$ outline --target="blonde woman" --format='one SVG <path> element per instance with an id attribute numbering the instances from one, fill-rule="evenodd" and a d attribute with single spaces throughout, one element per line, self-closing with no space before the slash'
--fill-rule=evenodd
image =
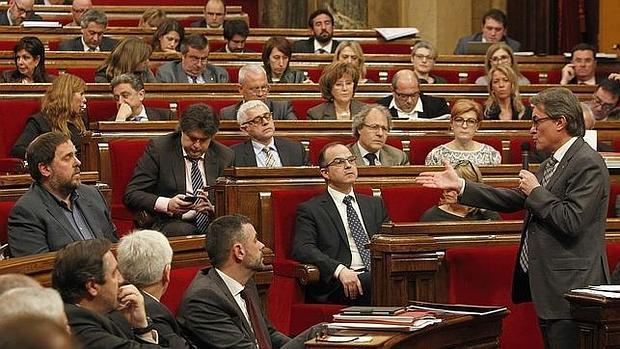
<path id="1" fill-rule="evenodd" d="M 518 78 L 519 85 L 529 85 L 530 81 L 520 73 L 512 48 L 503 42 L 499 42 L 490 46 L 487 50 L 485 61 L 485 75 L 478 78 L 475 82 L 475 84 L 482 85 L 488 84 L 488 74 L 491 68 L 500 65 L 506 65 L 512 68 Z"/>
<path id="2" fill-rule="evenodd" d="M 519 91 L 519 87 L 516 75 L 512 69 L 506 65 L 499 65 L 490 69 L 488 76 L 488 88 L 489 96 L 485 104 L 484 118 L 490 120 L 531 120 L 532 116 L 532 109 L 522 103 Z"/>
<path id="3" fill-rule="evenodd" d="M 95 82 L 102 83 L 110 83 L 114 77 L 126 73 L 132 73 L 138 76 L 145 83 L 158 82 L 148 66 L 150 56 L 152 51 L 151 47 L 140 38 L 136 37 L 127 37 L 119 43 L 96 71 Z"/>
<path id="4" fill-rule="evenodd" d="M 31 141 L 40 135 L 51 131 L 60 132 L 70 136 L 71 140 L 76 147 L 79 154 L 81 146 L 81 139 L 83 134 L 86 130 L 82 117 L 84 111 L 86 107 L 86 100 L 85 96 L 86 84 L 81 78 L 68 74 L 60 74 L 48 88 L 42 99 L 41 110 L 40 112 L 30 116 L 22 133 L 14 145 L 11 151 L 11 156 L 23 159 L 27 148 Z"/>
<path id="5" fill-rule="evenodd" d="M 355 41 L 341 41 L 334 53 L 334 57 L 332 63 L 340 62 L 344 62 L 349 63 L 353 65 L 358 69 L 360 77 L 358 84 L 370 83 L 374 82 L 366 78 L 367 71 L 365 65 L 364 54 L 360 45 Z"/>

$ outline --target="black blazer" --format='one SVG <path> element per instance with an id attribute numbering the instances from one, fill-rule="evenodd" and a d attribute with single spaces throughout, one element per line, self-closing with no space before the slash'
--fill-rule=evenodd
<path id="1" fill-rule="evenodd" d="M 41 111 L 29 117 L 27 121 L 24 129 L 12 148 L 10 153 L 12 157 L 23 159 L 25 158 L 26 150 L 29 144 L 39 135 L 52 131 L 51 126 L 46 116 Z M 79 158 L 81 151 L 82 135 L 79 129 L 72 123 L 68 123 L 68 127 L 71 134 L 70 137 L 77 150 L 78 156 Z"/>
<path id="2" fill-rule="evenodd" d="M 149 121 L 162 121 L 173 120 L 174 118 L 173 113 L 170 109 L 158 108 L 153 108 L 145 106 L 144 106 Z M 132 116 L 126 117 L 126 121 L 130 121 L 132 118 Z M 110 119 L 114 121 L 114 117 Z"/>
<path id="3" fill-rule="evenodd" d="M 72 39 L 67 40 L 63 41 L 59 44 L 59 51 L 84 51 L 84 46 L 81 39 L 83 37 L 79 36 Z M 100 51 L 106 52 L 110 52 L 114 49 L 118 42 L 117 40 L 104 36 L 100 44 Z"/>
<path id="4" fill-rule="evenodd" d="M 0 26 L 9 26 L 10 24 L 8 18 L 7 10 L 2 10 L 4 11 L 0 11 Z M 38 15 L 33 13 L 30 17 L 25 20 L 32 21 L 41 21 L 42 17 Z"/>
<path id="5" fill-rule="evenodd" d="M 314 37 L 309 37 L 311 38 L 296 41 L 293 43 L 292 50 L 293 53 L 314 53 Z M 335 51 L 337 47 L 340 42 L 332 39 L 332 46 L 330 54 L 331 53 L 335 53 Z"/>
<path id="6" fill-rule="evenodd" d="M 292 257 L 300 262 L 316 265 L 320 272 L 320 283 L 307 288 L 307 292 L 312 293 L 312 298 L 317 300 L 326 299 L 339 285 L 339 281 L 332 276 L 339 263 L 349 267 L 351 263 L 351 252 L 344 225 L 337 208 L 331 196 L 326 192 L 303 203 L 298 206 L 296 216 L 295 231 L 292 249 Z M 369 237 L 380 232 L 382 224 L 390 220 L 386 209 L 381 198 L 355 193 L 356 198 L 363 219 L 364 225 Z"/>
<path id="7" fill-rule="evenodd" d="M 22 83 L 22 79 L 23 75 L 17 70 L 12 70 L 4 71 L 0 77 L 0 83 Z M 33 83 L 51 83 L 57 77 L 49 74 L 45 74 L 42 80 L 38 81 L 33 81 Z"/>
<path id="8" fill-rule="evenodd" d="M 274 143 L 283 166 L 311 166 L 306 153 L 301 143 L 284 138 L 274 137 Z M 252 142 L 249 139 L 248 141 L 234 145 L 232 149 L 235 155 L 234 167 L 256 167 L 257 165 L 256 155 L 253 148 Z"/>
<path id="9" fill-rule="evenodd" d="M 436 118 L 443 115 L 450 114 L 450 110 L 448 105 L 445 99 L 438 97 L 428 96 L 421 93 L 419 99 L 421 99 L 424 111 L 418 114 L 418 118 L 424 118 L 431 119 Z M 389 95 L 377 101 L 377 103 L 389 109 L 393 119 L 398 119 L 398 111 L 394 108 L 389 108 L 390 105 L 393 99 L 393 95 Z"/>

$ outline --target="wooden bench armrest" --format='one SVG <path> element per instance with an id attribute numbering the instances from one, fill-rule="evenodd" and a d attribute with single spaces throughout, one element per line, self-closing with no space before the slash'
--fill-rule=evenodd
<path id="1" fill-rule="evenodd" d="M 320 277 L 319 270 L 315 265 L 299 263 L 296 269 L 296 276 L 300 284 L 304 286 L 314 283 L 318 282 Z"/>

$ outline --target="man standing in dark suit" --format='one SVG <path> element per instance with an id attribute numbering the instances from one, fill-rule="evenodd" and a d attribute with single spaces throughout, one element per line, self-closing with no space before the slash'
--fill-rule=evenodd
<path id="1" fill-rule="evenodd" d="M 269 91 L 270 87 L 268 82 L 266 73 L 263 67 L 257 64 L 246 64 L 239 71 L 239 91 L 242 95 L 242 101 L 230 106 L 225 107 L 220 110 L 220 120 L 236 120 L 239 107 L 245 102 L 253 100 L 259 100 L 266 104 L 271 112 L 272 116 L 275 120 L 293 120 L 297 119 L 293 111 L 291 103 L 285 100 L 275 101 L 268 100 Z"/>
<path id="2" fill-rule="evenodd" d="M 210 107 L 204 104 L 196 104 L 187 108 L 180 119 L 178 131 L 151 140 L 139 161 L 125 191 L 124 202 L 128 208 L 136 213 L 142 227 L 151 226 L 169 236 L 186 235 L 205 233 L 209 218 L 214 209 L 207 196 L 215 194 L 207 190 L 208 186 L 213 186 L 217 178 L 223 174 L 224 168 L 232 165 L 234 156 L 231 150 L 213 139 L 219 128 L 219 122 Z"/>
<path id="3" fill-rule="evenodd" d="M 6 12 L 0 12 L 0 26 L 19 26 L 25 20 L 43 20 L 40 16 L 35 14 L 33 10 L 34 0 L 8 0 L 8 4 L 9 8 Z"/>
<path id="4" fill-rule="evenodd" d="M 142 348 L 154 348 L 168 347 L 162 343 L 158 344 L 158 334 L 145 312 L 143 296 L 134 285 L 127 284 L 119 287 L 124 281 L 117 267 L 117 262 L 111 250 L 111 243 L 103 238 L 84 241 L 78 241 L 66 246 L 57 253 L 52 272 L 52 286 L 60 293 L 65 305 L 65 310 L 72 333 L 85 348 L 96 349 L 123 348 L 127 349 Z M 108 316 L 114 310 L 119 311 L 125 321 L 120 325 L 112 321 Z"/>
<path id="5" fill-rule="evenodd" d="M 275 329 L 264 314 L 260 305 L 260 300 L 253 278 L 254 274 L 264 268 L 262 251 L 264 244 L 258 240 L 256 231 L 247 217 L 239 215 L 220 216 L 209 226 L 206 241 L 206 249 L 213 267 L 199 271 L 185 293 L 178 311 L 178 321 L 184 331 L 199 348 L 243 348 L 254 349 L 274 348 L 291 349 L 304 348 L 304 342 L 312 338 L 316 330 L 310 329 L 292 339 Z"/>
<path id="6" fill-rule="evenodd" d="M 293 43 L 292 52 L 295 53 L 334 53 L 339 43 L 338 41 L 332 39 L 333 35 L 333 28 L 334 22 L 333 15 L 328 11 L 324 9 L 319 9 L 312 13 L 309 17 L 308 23 L 312 36 L 305 40 L 300 40 Z"/>
<path id="7" fill-rule="evenodd" d="M 243 103 L 239 109 L 237 115 L 237 119 L 241 130 L 251 138 L 244 143 L 236 144 L 232 148 L 235 154 L 235 159 L 234 166 L 239 167 L 256 167 L 306 166 L 310 165 L 305 151 L 301 143 L 279 137 L 274 137 L 275 127 L 272 115 L 266 104 L 259 100 L 254 100 Z"/>
<path id="8" fill-rule="evenodd" d="M 80 162 L 76 156 L 76 149 L 67 135 L 57 132 L 50 132 L 39 136 L 28 146 L 26 153 L 30 174 L 34 182 L 26 193 L 17 201 L 8 218 L 8 237 L 11 254 L 16 257 L 54 251 L 74 241 L 101 238 L 117 241 L 116 229 L 111 220 L 110 213 L 103 196 L 95 187 L 80 184 Z"/>
<path id="9" fill-rule="evenodd" d="M 466 181 L 459 178 L 452 167 L 446 163 L 446 171 L 422 173 L 416 181 L 427 187 L 440 188 L 460 193 L 459 202 L 465 205 L 508 212 L 526 208 L 520 248 L 517 257 L 513 282 L 513 302 L 518 303 L 533 300 L 546 348 L 577 348 L 578 327 L 571 316 L 569 303 L 563 295 L 572 289 L 608 283 L 609 273 L 605 245 L 605 228 L 609 195 L 609 173 L 601 156 L 582 140 L 585 130 L 580 101 L 566 88 L 550 88 L 533 97 L 530 104 L 534 106 L 531 131 L 537 150 L 552 154 L 550 158 L 544 161 L 536 174 L 522 169 L 519 174 L 520 179 L 518 189 L 493 188 L 483 184 Z"/>
<path id="10" fill-rule="evenodd" d="M 507 45 L 511 47 L 514 52 L 519 52 L 521 48 L 521 43 L 507 36 L 507 16 L 501 11 L 497 9 L 491 9 L 483 15 L 481 32 L 460 38 L 454 51 L 454 55 L 463 55 L 467 54 L 467 43 L 472 42 L 479 42 L 496 43 L 501 41 L 505 41 Z"/>
<path id="11" fill-rule="evenodd" d="M 195 348 L 183 336 L 181 330 L 172 313 L 160 300 L 170 284 L 170 275 L 173 252 L 168 240 L 162 233 L 152 230 L 139 230 L 122 237 L 117 249 L 118 268 L 126 283 L 132 284 L 138 288 L 143 295 L 146 314 L 153 322 L 154 328 L 158 332 L 160 344 L 165 344 L 174 348 Z M 125 320 L 121 312 L 114 312 L 112 318 L 115 322 L 119 319 L 118 323 L 124 323 Z"/>
<path id="12" fill-rule="evenodd" d="M 318 284 L 307 287 L 307 295 L 311 301 L 323 303 L 369 305 L 371 298 L 371 275 L 370 252 L 366 247 L 372 235 L 380 231 L 382 224 L 389 221 L 389 217 L 381 199 L 356 193 L 352 190 L 357 177 L 356 158 L 345 145 L 332 143 L 325 146 L 319 155 L 319 164 L 321 175 L 327 182 L 326 192 L 300 205 L 297 210 L 292 255 L 297 261 L 316 265 L 320 272 L 320 280 Z"/>
<path id="13" fill-rule="evenodd" d="M 95 9 L 89 9 L 84 13 L 80 19 L 80 24 L 82 35 L 78 37 L 64 41 L 59 44 L 59 51 L 66 51 L 101 52 L 99 51 L 109 52 L 113 50 L 117 43 L 117 40 L 104 36 L 108 21 L 106 15 L 103 11 Z"/>
<path id="14" fill-rule="evenodd" d="M 156 121 L 173 120 L 172 112 L 168 109 L 146 107 L 142 103 L 145 97 L 145 91 L 143 82 L 136 74 L 126 73 L 114 77 L 111 83 L 112 92 L 118 107 L 118 111 L 114 121 Z"/>
<path id="15" fill-rule="evenodd" d="M 400 70 L 393 76 L 391 85 L 392 87 L 392 95 L 381 99 L 377 103 L 389 109 L 391 115 L 393 119 L 407 120 L 426 119 L 449 119 L 450 115 L 450 110 L 446 101 L 442 98 L 424 95 L 420 91 L 419 83 L 416 74 L 411 70 Z"/>

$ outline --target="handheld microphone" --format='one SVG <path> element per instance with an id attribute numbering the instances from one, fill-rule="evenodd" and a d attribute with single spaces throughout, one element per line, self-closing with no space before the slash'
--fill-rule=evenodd
<path id="1" fill-rule="evenodd" d="M 527 170 L 529 170 L 529 152 L 530 146 L 529 142 L 525 142 L 521 143 L 521 151 L 522 165 L 522 169 Z"/>

